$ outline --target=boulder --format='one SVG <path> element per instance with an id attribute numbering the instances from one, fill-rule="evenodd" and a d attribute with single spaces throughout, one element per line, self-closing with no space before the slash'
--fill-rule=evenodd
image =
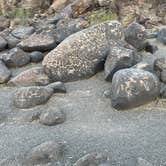
<path id="1" fill-rule="evenodd" d="M 128 68 L 134 65 L 135 53 L 133 50 L 124 48 L 125 47 L 113 47 L 110 51 L 109 55 L 108 55 L 104 66 L 105 76 L 105 80 L 110 81 L 112 81 L 112 76 L 113 78 L 114 73 L 121 69 L 126 68 Z"/>
<path id="2" fill-rule="evenodd" d="M 0 59 L 0 84 L 5 83 L 8 81 L 11 75 L 11 72 L 10 71 L 2 61 Z"/>
<path id="3" fill-rule="evenodd" d="M 158 33 L 157 38 L 159 41 L 165 45 L 166 45 L 166 28 L 162 28 Z"/>
<path id="4" fill-rule="evenodd" d="M 7 44 L 7 42 L 4 38 L 0 36 L 0 51 L 2 51 L 6 48 Z"/>
<path id="5" fill-rule="evenodd" d="M 11 33 L 13 36 L 19 39 L 24 39 L 28 37 L 35 32 L 35 31 L 34 27 L 30 26 L 28 27 L 19 27 L 13 30 Z"/>
<path id="6" fill-rule="evenodd" d="M 44 72 L 43 68 L 41 67 L 33 67 L 35 68 L 28 69 L 22 72 L 10 80 L 7 85 L 10 86 L 42 86 L 46 85 L 50 83 L 50 79 L 48 77 Z"/>
<path id="7" fill-rule="evenodd" d="M 31 62 L 37 63 L 38 62 L 42 61 L 44 56 L 44 54 L 43 53 L 38 51 L 35 51 L 30 53 L 30 58 Z"/>
<path id="8" fill-rule="evenodd" d="M 18 46 L 24 50 L 25 51 L 39 51 L 43 52 L 45 51 L 49 51 L 56 47 L 56 43 L 54 38 L 51 36 L 50 35 L 41 33 L 42 34 L 33 34 L 28 38 L 19 43 Z"/>
<path id="9" fill-rule="evenodd" d="M 26 157 L 26 161 L 28 164 L 29 165 L 35 165 L 46 164 L 50 162 L 51 162 L 55 161 L 54 162 L 58 160 L 62 157 L 64 149 L 64 144 L 62 143 L 58 143 L 54 141 L 49 141 L 45 142 L 35 147 L 28 153 Z"/>
<path id="10" fill-rule="evenodd" d="M 145 48 L 146 44 L 146 39 L 147 33 L 144 26 L 141 25 L 137 23 L 133 23 L 131 24 L 126 28 L 125 33 L 125 40 L 139 51 Z"/>
<path id="11" fill-rule="evenodd" d="M 134 69 L 130 68 L 131 69 L 123 69 L 116 72 L 113 77 L 111 89 L 111 96 L 112 106 L 117 109 L 128 109 L 142 105 L 153 100 L 157 98 L 159 94 L 160 86 L 158 78 L 153 74 L 147 71 L 142 70 L 138 69 Z"/>
<path id="12" fill-rule="evenodd" d="M 21 49 L 17 47 L 14 48 L 9 51 L 9 52 L 4 54 L 2 58 L 5 63 L 8 67 L 20 67 L 25 65 L 29 63 L 30 63 L 30 58 L 29 54 L 26 53 Z"/>
<path id="13" fill-rule="evenodd" d="M 110 49 L 111 42 L 118 40 L 123 39 L 123 29 L 121 25 L 118 21 L 110 21 L 108 22 L 102 23 L 91 27 L 87 29 L 83 30 L 71 35 L 59 44 L 56 48 L 46 55 L 42 63 L 44 67 L 46 72 L 52 80 L 56 81 L 58 80 L 63 82 L 66 81 L 72 81 L 80 79 L 89 77 L 95 74 L 99 70 L 103 69 L 103 64 Z"/>

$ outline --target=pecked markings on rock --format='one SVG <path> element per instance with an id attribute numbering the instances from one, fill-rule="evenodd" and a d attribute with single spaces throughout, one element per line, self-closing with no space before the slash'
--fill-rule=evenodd
<path id="1" fill-rule="evenodd" d="M 110 48 L 111 42 L 118 40 L 124 39 L 123 33 L 123 29 L 121 25 L 118 21 L 110 21 L 100 24 L 96 25 L 87 29 L 80 31 L 70 36 L 60 43 L 56 48 L 46 55 L 42 63 L 45 69 L 45 71 L 52 80 L 57 81 L 73 81 L 77 80 L 81 78 L 86 78 L 91 76 L 95 74 L 99 70 L 103 67 L 103 63 L 105 60 Z"/>
<path id="2" fill-rule="evenodd" d="M 15 107 L 23 109 L 28 108 L 35 107 L 33 106 L 44 104 L 47 102 L 52 95 L 54 93 L 58 92 L 62 92 L 65 88 L 63 83 L 57 82 L 59 83 L 53 83 L 49 85 L 44 87 L 40 86 L 22 87 L 17 90 L 16 91 L 14 94 L 14 99 L 13 104 L 14 102 Z M 67 91 L 63 91 L 64 94 Z"/>

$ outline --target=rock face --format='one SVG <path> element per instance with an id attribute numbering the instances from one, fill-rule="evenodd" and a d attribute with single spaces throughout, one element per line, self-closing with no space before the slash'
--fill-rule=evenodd
<path id="1" fill-rule="evenodd" d="M 166 45 L 166 28 L 162 28 L 159 32 L 157 36 L 157 39 L 161 42 Z"/>
<path id="2" fill-rule="evenodd" d="M 127 109 L 141 105 L 151 101 L 155 99 L 159 95 L 159 91 L 160 87 L 158 79 L 155 75 L 149 72 L 138 69 L 122 69 L 115 73 L 115 74 L 112 81 L 111 94 L 112 106 L 117 109 Z"/>
<path id="3" fill-rule="evenodd" d="M 34 34 L 32 35 L 28 38 L 19 43 L 19 44 L 17 45 L 25 51 L 39 51 L 44 52 L 42 51 L 47 51 L 51 50 L 56 47 L 56 43 L 54 38 L 51 36 L 47 34 Z"/>
<path id="4" fill-rule="evenodd" d="M 113 47 L 110 51 L 109 55 L 107 57 L 104 68 L 105 74 L 105 78 L 107 81 L 111 81 L 113 76 L 115 72 L 119 70 L 119 69 L 128 68 L 134 65 L 135 53 L 133 50 L 128 49 L 121 47 Z"/>
<path id="5" fill-rule="evenodd" d="M 30 56 L 21 49 L 17 47 L 12 49 L 7 53 L 2 56 L 3 60 L 8 67 L 20 67 L 25 65 L 29 63 L 30 61 Z"/>
<path id="6" fill-rule="evenodd" d="M 146 45 L 145 41 L 146 39 L 146 34 L 147 36 L 144 26 L 141 25 L 137 23 L 133 23 L 131 24 L 130 24 L 127 28 L 125 32 L 125 40 L 134 47 L 138 50 L 140 51 L 140 50 L 144 49 Z"/>
<path id="7" fill-rule="evenodd" d="M 7 45 L 7 41 L 2 37 L 0 35 L 0 51 L 4 50 Z"/>
<path id="8" fill-rule="evenodd" d="M 46 164 L 50 162 L 51 162 L 55 161 L 54 162 L 61 158 L 63 153 L 64 145 L 61 143 L 57 143 L 53 141 L 47 141 L 49 142 L 45 142 L 37 146 L 30 151 L 27 155 L 26 160 L 29 166 L 30 165 Z"/>
<path id="9" fill-rule="evenodd" d="M 123 28 L 122 28 L 120 23 L 116 21 L 111 21 L 113 22 L 108 22 L 97 25 L 81 31 L 76 33 L 72 35 L 67 38 L 61 43 L 52 51 L 44 57 L 43 63 L 42 63 L 45 69 L 45 71 L 53 81 L 59 80 L 64 82 L 65 81 L 70 81 L 77 80 L 81 78 L 85 78 L 93 75 L 99 70 L 104 67 L 103 66 L 103 61 L 105 61 L 105 59 L 109 51 L 110 47 L 111 41 L 116 40 L 123 39 Z"/>
<path id="10" fill-rule="evenodd" d="M 11 73 L 3 62 L 0 60 L 0 85 L 2 83 L 6 83 L 8 81 L 11 74 Z"/>
<path id="11" fill-rule="evenodd" d="M 50 81 L 48 77 L 44 72 L 43 68 L 41 67 L 35 67 L 33 68 L 32 68 L 22 72 L 15 77 L 11 79 L 8 83 L 9 86 L 41 86 L 46 85 L 50 83 Z"/>

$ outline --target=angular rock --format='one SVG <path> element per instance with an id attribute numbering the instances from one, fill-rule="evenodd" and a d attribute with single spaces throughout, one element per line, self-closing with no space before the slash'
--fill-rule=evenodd
<path id="1" fill-rule="evenodd" d="M 42 86 L 46 85 L 50 83 L 50 79 L 48 77 L 44 72 L 44 71 L 42 67 L 35 67 L 30 69 L 29 69 L 22 72 L 15 77 L 11 79 L 8 83 L 9 86 Z"/>
<path id="2" fill-rule="evenodd" d="M 146 38 L 147 34 L 145 29 L 144 26 L 141 25 L 137 23 L 133 23 L 129 25 L 125 31 L 125 40 L 130 44 L 133 46 L 139 51 L 145 48 L 146 44 Z"/>
<path id="3" fill-rule="evenodd" d="M 25 108 L 29 108 L 33 107 L 37 105 L 45 104 L 50 98 L 55 91 L 54 86 L 44 86 L 46 87 L 38 86 L 33 86 L 29 87 L 23 87 L 18 89 L 14 94 L 14 103 L 15 107 L 23 109 Z M 61 90 L 61 86 L 59 90 L 58 91 L 58 87 L 56 87 L 56 88 L 58 92 Z"/>
<path id="4" fill-rule="evenodd" d="M 40 115 L 39 121 L 41 124 L 51 126 L 63 123 L 65 120 L 65 115 L 59 108 L 55 108 L 55 110 L 51 110 L 44 112 Z"/>
<path id="5" fill-rule="evenodd" d="M 0 36 L 0 51 L 2 51 L 6 48 L 7 44 L 7 42 L 4 38 Z"/>
<path id="6" fill-rule="evenodd" d="M 30 26 L 31 27 L 19 27 L 13 30 L 11 33 L 13 36 L 19 39 L 25 39 L 25 38 L 29 37 L 29 35 L 33 34 L 35 31 L 34 27 Z"/>
<path id="7" fill-rule="evenodd" d="M 36 63 L 42 61 L 44 56 L 44 54 L 43 53 L 38 51 L 33 51 L 35 52 L 30 53 L 30 57 L 31 61 L 32 62 Z"/>
<path id="8" fill-rule="evenodd" d="M 110 81 L 112 81 L 112 76 L 113 78 L 114 73 L 121 69 L 126 68 L 128 68 L 134 65 L 135 53 L 133 50 L 128 49 L 121 47 L 113 47 L 110 51 L 109 55 L 108 55 L 104 66 L 105 76 L 105 80 Z"/>
<path id="9" fill-rule="evenodd" d="M 162 28 L 158 33 L 157 38 L 159 41 L 165 45 L 166 45 L 166 28 Z"/>
<path id="10" fill-rule="evenodd" d="M 51 36 L 47 34 L 32 34 L 30 37 L 24 40 L 17 45 L 25 51 L 40 51 L 42 52 L 51 50 L 56 47 L 56 43 L 54 38 Z"/>
<path id="11" fill-rule="evenodd" d="M 15 37 L 10 34 L 10 35 L 5 38 L 8 44 L 8 48 L 12 49 L 12 48 L 16 47 L 16 46 L 21 40 Z"/>
<path id="12" fill-rule="evenodd" d="M 122 39 L 123 39 L 123 29 L 120 23 L 116 21 L 110 21 L 94 26 L 71 35 L 62 42 L 56 48 L 46 55 L 42 63 L 44 67 L 46 72 L 52 80 L 57 81 L 57 80 L 62 81 L 72 81 L 77 80 L 81 78 L 86 78 L 91 76 L 95 74 L 99 70 L 103 67 L 103 63 L 109 51 L 112 40 L 116 41 Z"/>
<path id="13" fill-rule="evenodd" d="M 0 60 L 0 85 L 2 83 L 6 83 L 9 79 L 11 75 L 10 69 L 9 71 L 8 69 L 4 63 Z"/>
<path id="14" fill-rule="evenodd" d="M 9 53 L 4 54 L 2 58 L 5 63 L 8 67 L 20 67 L 25 65 L 29 63 L 30 62 L 30 58 L 29 54 L 26 53 L 21 49 L 17 47 L 12 49 L 8 52 Z"/>
<path id="15" fill-rule="evenodd" d="M 92 153 L 88 154 L 79 159 L 73 166 L 93 166 L 91 165 L 95 166 L 99 166 L 98 165 L 103 163 L 107 161 L 108 159 L 106 155 L 101 153 Z"/>
<path id="16" fill-rule="evenodd" d="M 28 165 L 35 165 L 42 164 L 46 164 L 50 162 L 59 160 L 62 157 L 63 153 L 64 145 L 62 143 L 58 143 L 53 141 L 48 141 L 46 142 L 45 142 L 35 147 L 28 153 L 26 157 L 26 162 L 27 160 Z"/>
<path id="17" fill-rule="evenodd" d="M 142 70 L 138 69 L 134 69 L 130 68 L 132 69 L 124 69 L 120 70 L 114 74 L 112 82 L 111 91 L 111 96 L 112 106 L 117 109 L 128 109 L 142 105 L 155 99 L 158 97 L 159 93 L 160 86 L 158 78 L 153 74 L 147 71 Z"/>

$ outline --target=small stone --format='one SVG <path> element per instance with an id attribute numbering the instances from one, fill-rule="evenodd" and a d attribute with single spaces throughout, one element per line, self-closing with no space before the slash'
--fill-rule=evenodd
<path id="1" fill-rule="evenodd" d="M 166 45 L 166 28 L 162 28 L 158 33 L 157 38 L 159 41 L 165 45 Z"/>
<path id="2" fill-rule="evenodd" d="M 0 84 L 5 83 L 8 81 L 11 75 L 11 72 L 10 71 L 2 61 L 0 59 Z"/>
<path id="3" fill-rule="evenodd" d="M 17 47 L 12 49 L 8 52 L 9 53 L 4 54 L 2 58 L 5 63 L 8 67 L 21 67 L 29 63 L 30 63 L 30 58 L 28 54 L 26 53 L 21 49 Z"/>
<path id="4" fill-rule="evenodd" d="M 30 57 L 31 61 L 32 62 L 36 63 L 42 61 L 43 60 L 44 54 L 38 51 L 33 51 L 35 52 L 30 53 Z"/>
<path id="5" fill-rule="evenodd" d="M 54 109 L 56 110 L 50 110 L 42 113 L 39 120 L 40 123 L 46 125 L 51 126 L 63 123 L 65 120 L 65 115 L 62 111 L 57 108 Z"/>
<path id="6" fill-rule="evenodd" d="M 28 164 L 32 165 L 43 164 L 47 164 L 47 163 L 59 160 L 62 156 L 63 154 L 64 144 L 60 143 L 57 143 L 53 141 L 48 141 L 46 142 L 45 142 L 33 148 L 27 155 L 26 160 Z"/>
<path id="7" fill-rule="evenodd" d="M 0 36 L 0 51 L 2 51 L 6 48 L 7 44 L 7 42 L 4 38 Z"/>

